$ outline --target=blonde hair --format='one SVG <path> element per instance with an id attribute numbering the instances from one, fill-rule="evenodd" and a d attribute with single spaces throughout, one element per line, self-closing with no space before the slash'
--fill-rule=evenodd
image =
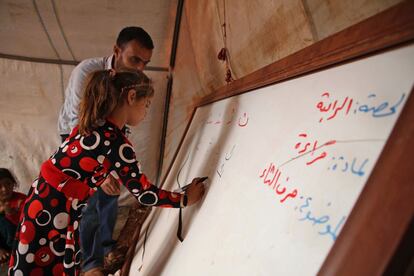
<path id="1" fill-rule="evenodd" d="M 98 126 L 99 122 L 106 119 L 118 105 L 122 104 L 129 90 L 133 88 L 136 92 L 136 99 L 153 96 L 154 91 L 151 81 L 143 72 L 125 69 L 122 69 L 117 72 L 113 70 L 104 70 L 96 71 L 90 74 L 86 85 L 83 97 L 80 104 L 79 119 L 79 133 L 83 135 L 89 133 Z"/>

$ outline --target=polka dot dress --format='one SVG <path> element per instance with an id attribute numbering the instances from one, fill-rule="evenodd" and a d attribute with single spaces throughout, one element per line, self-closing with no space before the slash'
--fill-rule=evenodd
<path id="1" fill-rule="evenodd" d="M 88 195 L 92 194 L 103 181 L 110 174 L 129 190 L 141 204 L 149 206 L 172 207 L 176 208 L 180 207 L 180 194 L 174 193 L 159 189 L 148 181 L 145 175 L 140 172 L 133 148 L 128 140 L 116 126 L 108 121 L 89 135 L 81 136 L 75 128 L 69 137 L 50 158 L 46 163 L 51 166 L 43 166 L 39 177 L 32 185 L 29 197 L 26 201 L 17 231 L 9 268 L 10 275 L 31 275 L 35 276 L 50 275 L 79 275 L 80 269 L 81 255 L 79 245 L 79 223 L 83 209 L 86 205 L 87 197 L 77 196 L 80 190 L 86 190 Z"/>

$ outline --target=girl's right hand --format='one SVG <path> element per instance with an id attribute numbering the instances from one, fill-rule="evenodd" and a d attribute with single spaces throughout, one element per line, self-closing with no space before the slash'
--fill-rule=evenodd
<path id="1" fill-rule="evenodd" d="M 194 204 L 202 198 L 205 192 L 205 185 L 203 182 L 199 182 L 199 179 L 201 178 L 194 178 L 190 186 L 186 189 L 187 201 L 187 206 L 193 205 Z"/>

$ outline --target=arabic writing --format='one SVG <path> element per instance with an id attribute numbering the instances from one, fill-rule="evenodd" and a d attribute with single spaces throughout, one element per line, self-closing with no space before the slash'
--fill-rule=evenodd
<path id="1" fill-rule="evenodd" d="M 224 169 L 225 163 L 229 161 L 233 155 L 233 151 L 234 151 L 236 145 L 233 145 L 232 150 L 231 148 L 230 152 L 226 153 L 226 154 L 223 161 L 219 166 L 219 167 L 216 171 L 219 177 L 221 178 L 224 172 Z"/>
<path id="2" fill-rule="evenodd" d="M 338 235 L 339 230 L 346 220 L 346 216 L 342 216 L 340 220 L 336 223 L 331 224 L 330 222 L 335 220 L 332 217 L 326 214 L 321 215 L 317 215 L 313 214 L 312 209 L 311 203 L 313 199 L 310 197 L 306 197 L 300 196 L 300 200 L 303 200 L 303 204 L 295 208 L 296 211 L 297 209 L 302 216 L 297 220 L 305 222 L 312 223 L 312 226 L 316 227 L 318 235 L 329 236 L 334 242 Z M 329 207 L 331 206 L 331 202 L 328 202 L 326 206 Z"/>
<path id="3" fill-rule="evenodd" d="M 324 106 L 324 100 L 329 101 L 330 96 L 329 92 L 326 92 L 321 95 L 322 99 L 323 97 L 322 101 L 318 102 L 316 106 L 316 107 L 320 112 L 325 113 L 327 117 L 326 120 L 330 120 L 334 118 L 338 115 L 338 112 L 344 113 L 344 117 L 348 115 L 353 103 L 353 99 L 348 97 L 345 97 L 345 99 L 339 101 L 339 104 L 337 99 L 333 103 L 331 102 L 327 105 Z M 319 121 L 321 123 L 325 118 L 322 116 Z"/>
<path id="4" fill-rule="evenodd" d="M 368 163 L 369 159 L 367 158 L 363 160 L 365 161 L 359 162 L 358 162 L 357 158 L 353 158 L 351 163 L 347 158 L 346 160 L 344 156 L 339 156 L 338 158 L 336 157 L 331 157 L 334 162 L 333 166 L 328 167 L 328 170 L 336 171 L 338 168 L 338 171 L 345 172 L 343 173 L 349 172 L 353 174 L 361 177 L 365 175 L 364 166 Z"/>
<path id="5" fill-rule="evenodd" d="M 366 104 L 359 105 L 359 102 L 356 103 L 356 107 L 354 111 L 354 113 L 360 112 L 372 115 L 372 117 L 377 118 L 379 118 L 389 116 L 395 114 L 397 111 L 397 109 L 401 104 L 403 102 L 406 95 L 403 93 L 400 98 L 396 102 L 396 103 L 391 106 L 389 102 L 385 101 L 377 105 L 373 105 L 369 106 L 370 105 Z M 369 100 L 375 100 L 376 98 L 376 94 L 371 94 L 367 96 Z"/>
<path id="6" fill-rule="evenodd" d="M 237 117 L 235 108 L 232 108 L 230 115 L 226 115 L 223 117 L 221 113 L 215 118 L 213 119 L 208 119 L 205 124 L 208 124 L 219 125 L 223 123 L 227 125 L 234 123 L 232 122 L 236 122 L 239 127 L 244 127 L 248 126 L 249 118 L 246 112 L 239 116 L 237 120 L 235 118 Z"/>
<path id="7" fill-rule="evenodd" d="M 277 196 L 281 196 L 280 203 L 284 203 L 288 198 L 294 198 L 296 197 L 298 192 L 297 189 L 293 189 L 290 193 L 285 194 L 287 187 L 285 183 L 285 186 L 281 186 L 281 182 L 279 180 L 282 174 L 282 172 L 278 169 L 276 169 L 276 166 L 272 163 L 271 163 L 268 168 L 264 169 L 261 175 L 260 174 L 260 178 L 263 178 L 263 183 L 267 185 L 273 189 L 276 193 Z M 286 183 L 289 181 L 289 177 L 285 178 Z"/>
<path id="8" fill-rule="evenodd" d="M 304 143 L 300 142 L 296 143 L 295 147 L 294 147 L 297 151 L 298 149 L 298 154 L 302 155 L 310 153 L 310 156 L 314 156 L 315 151 L 319 150 L 323 147 L 335 144 L 337 142 L 334 140 L 332 140 L 325 143 L 319 146 L 318 147 L 318 142 L 316 139 L 315 141 L 311 143 L 311 142 Z M 315 162 L 326 157 L 328 152 L 324 151 L 323 152 L 319 154 L 320 155 L 314 158 L 312 157 L 310 161 L 306 162 L 306 165 L 311 165 Z M 297 136 L 304 139 L 308 138 L 308 135 L 305 133 L 301 133 Z M 313 145 L 311 150 L 309 150 L 309 145 L 310 147 L 312 143 Z"/>
<path id="9" fill-rule="evenodd" d="M 322 100 L 316 104 L 316 108 L 322 113 L 322 117 L 318 120 L 320 124 L 324 119 L 327 121 L 335 118 L 338 114 L 342 114 L 343 116 L 347 116 L 352 107 L 354 107 L 353 112 L 355 114 L 362 113 L 369 114 L 375 118 L 380 118 L 392 115 L 396 113 L 398 108 L 403 102 L 405 98 L 405 92 L 397 99 L 395 103 L 391 105 L 388 101 L 385 101 L 374 103 L 377 98 L 377 94 L 369 94 L 367 98 L 370 104 L 362 104 L 358 101 L 356 101 L 352 98 L 346 97 L 340 100 L 335 99 L 333 102 L 330 98 L 330 92 L 324 92 L 321 96 Z"/>

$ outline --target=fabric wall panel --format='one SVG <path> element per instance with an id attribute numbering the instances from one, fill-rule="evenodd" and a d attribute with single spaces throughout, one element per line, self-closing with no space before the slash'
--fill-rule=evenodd
<path id="1" fill-rule="evenodd" d="M 154 54 L 150 66 L 155 66 L 168 67 L 169 57 L 174 26 L 175 12 L 178 0 L 134 1 L 136 0 L 104 1 L 95 0 L 89 1 L 76 0 L 74 1 L 56 1 L 56 5 L 59 12 L 66 35 L 76 56 L 76 58 L 80 60 L 94 56 L 109 55 L 119 32 L 123 27 L 130 26 L 142 26 L 151 36 L 155 44 Z"/>
<path id="2" fill-rule="evenodd" d="M 235 77 L 239 78 L 246 75 L 299 50 L 315 42 L 312 35 L 306 12 L 300 0 L 289 1 L 259 0 L 248 0 L 240 1 L 230 0 L 226 2 L 227 40 L 231 64 Z M 222 19 L 224 9 L 222 3 L 218 0 L 220 13 Z"/>
<path id="3" fill-rule="evenodd" d="M 2 0 L 0 3 L 0 36 L 2 42 L 0 46 L 0 53 L 12 55 L 31 56 L 31 57 L 55 59 L 57 57 L 48 40 L 47 36 L 44 31 L 34 8 L 32 1 L 16 0 Z"/>
<path id="4" fill-rule="evenodd" d="M 319 40 L 327 37 L 380 12 L 398 3 L 402 2 L 402 0 L 363 0 L 365 1 L 357 0 L 346 1 L 332 0 L 305 0 L 309 9 L 310 14 L 314 23 L 315 28 Z"/>
<path id="5" fill-rule="evenodd" d="M 104 56 L 110 54 L 119 32 L 125 26 L 142 26 L 151 36 L 155 44 L 154 54 L 150 66 L 168 67 L 177 5 L 177 0 L 136 1 L 132 0 L 108 1 L 93 0 L 53 1 L 40 0 L 34 1 L 12 0 L 1 0 L 0 5 L 0 38 L 2 42 L 0 46 L 0 53 L 4 54 L 38 58 L 69 60 L 82 60 L 86 58 Z"/>
<path id="6" fill-rule="evenodd" d="M 0 59 L 1 76 L 4 81 L 0 82 L 1 95 L 0 100 L 0 153 L 0 166 L 11 169 L 16 176 L 20 184 L 20 191 L 27 192 L 32 182 L 38 175 L 41 162 L 50 156 L 59 144 L 60 140 L 57 131 L 57 118 L 60 107 L 63 101 L 61 68 L 57 65 L 26 62 L 4 59 Z M 66 83 L 73 66 L 62 66 L 63 74 L 63 82 Z"/>

